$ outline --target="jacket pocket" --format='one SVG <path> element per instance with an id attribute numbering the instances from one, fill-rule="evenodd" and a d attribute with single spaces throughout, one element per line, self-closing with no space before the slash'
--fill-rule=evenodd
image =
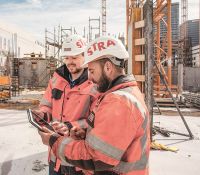
<path id="1" fill-rule="evenodd" d="M 52 90 L 52 98 L 56 99 L 56 100 L 60 99 L 63 93 L 64 92 L 56 88 L 55 88 L 53 89 Z"/>

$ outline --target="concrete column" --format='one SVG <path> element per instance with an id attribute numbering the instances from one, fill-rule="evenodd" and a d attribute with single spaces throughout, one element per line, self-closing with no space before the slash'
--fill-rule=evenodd
<path id="1" fill-rule="evenodd" d="M 153 100 L 153 59 L 153 52 L 154 48 L 153 43 L 154 43 L 153 38 L 153 5 L 152 1 L 148 0 L 147 0 L 144 6 L 144 19 L 145 23 L 144 32 L 144 36 L 146 41 L 145 46 L 145 101 L 148 108 L 151 120 L 151 129 L 153 125 Z"/>
<path id="2" fill-rule="evenodd" d="M 181 94 L 182 94 L 183 90 L 183 64 L 184 63 L 180 62 L 178 64 L 178 93 Z"/>

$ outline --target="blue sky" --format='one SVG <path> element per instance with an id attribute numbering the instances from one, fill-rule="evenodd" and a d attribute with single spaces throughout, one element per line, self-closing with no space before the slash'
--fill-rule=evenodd
<path id="1" fill-rule="evenodd" d="M 54 26 L 62 25 L 65 28 L 76 27 L 76 30 L 82 35 L 84 26 L 88 27 L 88 20 L 89 16 L 92 18 L 98 18 L 101 14 L 101 0 L 61 0 L 57 1 L 53 0 L 32 0 L 20 1 L 14 0 L 10 1 L 0 0 L 0 21 L 2 20 L 6 22 L 14 24 L 18 26 L 24 30 L 33 33 L 35 37 L 44 37 L 44 31 L 46 27 L 52 31 Z M 125 31 L 125 22 L 126 16 L 125 7 L 125 0 L 124 1 L 109 0 L 107 3 L 107 28 L 109 33 L 117 33 Z"/>
<path id="2" fill-rule="evenodd" d="M 45 0 L 0 0 L 0 23 L 3 19 L 4 22 L 13 24 L 28 32 L 33 34 L 36 39 L 44 39 L 44 32 L 45 28 L 52 30 L 60 24 L 65 28 L 76 27 L 76 29 L 79 34 L 83 34 L 83 29 L 85 25 L 88 30 L 88 20 L 89 16 L 92 18 L 98 18 L 101 14 L 101 0 Z M 126 7 L 125 0 L 107 0 L 107 29 L 108 33 L 116 34 L 125 32 L 126 23 L 125 25 L 126 13 L 125 9 Z M 198 9 L 199 5 L 199 0 L 189 0 L 189 19 L 199 18 L 199 13 Z M 180 2 L 180 0 L 171 0 L 174 2 Z"/>
<path id="3" fill-rule="evenodd" d="M 9 0 L 10 1 L 8 2 L 19 3 L 26 1 L 24 0 Z M 0 3 L 7 3 L 8 1 L 8 0 L 0 0 Z"/>

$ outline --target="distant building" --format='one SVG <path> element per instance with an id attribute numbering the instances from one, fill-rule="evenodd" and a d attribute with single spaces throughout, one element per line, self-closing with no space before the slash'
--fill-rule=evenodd
<path id="1" fill-rule="evenodd" d="M 184 37 L 184 33 L 185 33 L 186 37 L 186 38 L 190 43 L 191 47 L 193 47 L 199 45 L 199 21 L 200 23 L 199 19 L 194 19 L 196 20 L 189 20 L 187 21 L 183 24 L 181 24 L 180 29 L 180 38 L 183 39 Z M 186 28 L 186 32 L 185 32 L 184 32 L 184 28 Z"/>
<path id="2" fill-rule="evenodd" d="M 171 6 L 171 18 L 172 38 L 172 43 L 177 43 L 177 42 L 179 38 L 179 4 L 178 2 L 176 3 L 172 3 Z M 167 35 L 167 28 L 165 23 L 161 20 L 160 23 L 160 35 L 161 45 L 165 45 L 163 44 L 166 43 Z M 175 67 L 176 62 L 175 58 L 177 54 L 176 53 L 177 48 L 173 47 L 172 48 L 172 65 L 174 65 Z M 164 8 L 163 13 L 167 14 L 167 7 Z M 163 18 L 164 21 L 167 22 L 167 17 L 166 14 Z M 156 28 L 154 25 L 154 30 L 156 34 Z"/>
<path id="3" fill-rule="evenodd" d="M 172 3 L 171 6 L 171 19 L 172 35 L 172 41 L 175 41 L 179 39 L 179 3 Z M 167 33 L 166 25 L 165 25 L 163 21 L 161 21 L 161 28 L 160 26 L 161 32 L 161 38 L 165 37 Z M 165 22 L 167 18 L 166 16 L 165 16 L 164 17 Z M 165 8 L 164 12 L 166 13 L 167 8 Z"/>
<path id="4" fill-rule="evenodd" d="M 199 56 L 200 52 L 200 45 L 199 45 L 192 47 L 192 67 L 200 67 L 200 54 Z"/>
<path id="5" fill-rule="evenodd" d="M 194 19 L 196 20 L 189 20 L 184 23 L 180 25 L 180 38 L 182 41 L 183 39 L 185 44 L 183 52 L 185 53 L 184 60 L 184 62 L 185 66 L 194 67 L 200 67 L 195 65 L 197 64 L 197 65 L 199 64 L 195 61 L 197 57 L 197 52 L 199 52 L 197 48 L 199 47 L 199 35 L 200 33 L 199 28 L 199 24 L 200 20 L 198 19 Z"/>

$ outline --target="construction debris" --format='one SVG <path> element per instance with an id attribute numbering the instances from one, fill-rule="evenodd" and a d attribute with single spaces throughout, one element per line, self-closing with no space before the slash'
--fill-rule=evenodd
<path id="1" fill-rule="evenodd" d="M 37 160 L 33 163 L 34 165 L 32 169 L 34 171 L 39 172 L 45 169 L 46 165 L 47 167 L 48 165 L 41 162 L 43 161 L 38 160 Z"/>
<path id="2" fill-rule="evenodd" d="M 163 145 L 163 144 L 158 143 L 154 141 L 152 142 L 151 143 L 151 149 L 157 150 L 161 150 L 168 151 L 177 152 L 179 149 L 175 147 L 171 147 Z"/>
<path id="3" fill-rule="evenodd" d="M 192 92 L 183 94 L 184 100 L 183 100 L 186 104 L 187 105 L 195 107 L 199 109 L 200 109 L 200 93 L 190 93 Z"/>
<path id="4" fill-rule="evenodd" d="M 157 126 L 153 126 L 153 133 L 155 136 L 157 132 L 158 133 L 165 137 L 170 137 L 170 133 L 166 130 L 163 128 L 161 128 Z"/>

